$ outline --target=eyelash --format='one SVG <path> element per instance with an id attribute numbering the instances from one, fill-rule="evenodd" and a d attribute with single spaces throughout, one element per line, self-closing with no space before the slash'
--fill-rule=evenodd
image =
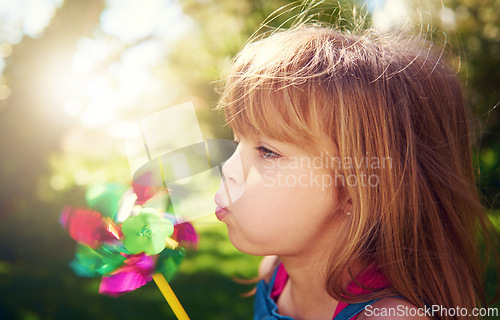
<path id="1" fill-rule="evenodd" d="M 255 149 L 260 152 L 261 156 L 265 159 L 268 160 L 277 158 L 281 157 L 280 155 L 262 146 L 258 147 L 255 148 Z M 273 154 L 270 156 L 266 156 L 264 155 L 268 153 L 269 153 Z"/>
<path id="2" fill-rule="evenodd" d="M 265 147 L 261 146 L 258 147 L 255 147 L 256 150 L 260 153 L 261 157 L 267 160 L 278 158 L 279 158 L 282 156 L 270 150 Z M 239 143 L 239 141 L 238 140 L 234 140 L 237 146 Z M 266 156 L 266 154 L 271 154 L 271 156 Z"/>

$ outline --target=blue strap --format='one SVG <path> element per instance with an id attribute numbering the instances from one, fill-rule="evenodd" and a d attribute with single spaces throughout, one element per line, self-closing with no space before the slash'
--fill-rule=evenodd
<path id="1" fill-rule="evenodd" d="M 366 306 L 372 304 L 380 299 L 376 299 L 378 300 L 372 300 L 364 302 L 352 304 L 350 304 L 340 311 L 338 315 L 333 319 L 335 320 L 348 320 L 350 319 L 365 309 Z"/>
<path id="2" fill-rule="evenodd" d="M 292 318 L 285 316 L 280 315 L 276 304 L 270 296 L 275 280 L 277 274 L 278 268 L 276 268 L 269 284 L 262 280 L 257 284 L 257 291 L 255 296 L 254 313 L 254 320 L 293 320 Z"/>

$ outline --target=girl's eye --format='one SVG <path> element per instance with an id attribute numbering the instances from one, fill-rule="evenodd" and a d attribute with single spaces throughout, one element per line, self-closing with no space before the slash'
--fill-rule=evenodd
<path id="1" fill-rule="evenodd" d="M 262 146 L 261 146 L 254 148 L 258 151 L 259 151 L 262 157 L 267 160 L 281 157 L 280 155 Z"/>

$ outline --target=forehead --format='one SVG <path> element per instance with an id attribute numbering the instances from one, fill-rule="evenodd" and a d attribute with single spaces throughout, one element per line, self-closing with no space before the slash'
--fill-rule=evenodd
<path id="1" fill-rule="evenodd" d="M 326 98 L 322 88 L 324 79 L 316 75 L 316 68 L 310 65 L 312 53 L 306 37 L 288 48 L 281 48 L 276 51 L 276 43 L 267 39 L 257 42 L 245 47 L 229 70 L 219 106 L 225 110 L 226 122 L 236 135 L 256 139 L 261 135 L 282 143 L 287 143 L 305 150 L 310 153 L 315 153 L 319 151 L 323 142 L 321 136 L 322 132 L 327 132 L 323 108 L 328 108 L 330 101 Z M 277 35 L 280 39 L 284 37 L 288 39 L 286 35 Z M 273 53 L 270 57 L 269 52 Z"/>

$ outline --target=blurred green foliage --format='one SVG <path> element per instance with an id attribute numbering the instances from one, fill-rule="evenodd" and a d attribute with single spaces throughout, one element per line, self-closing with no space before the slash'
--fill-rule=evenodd
<path id="1" fill-rule="evenodd" d="M 500 102 L 500 0 L 480 0 L 476 1 L 464 0 L 447 0 L 443 1 L 455 18 L 455 24 L 451 26 L 441 23 L 438 29 L 449 34 L 449 40 L 454 52 L 455 60 L 460 63 L 460 74 L 465 84 L 466 94 L 476 120 L 475 129 L 477 148 L 478 184 L 485 197 L 485 201 L 488 206 L 496 208 L 500 207 L 500 112 L 497 108 Z"/>
<path id="2" fill-rule="evenodd" d="M 74 257 L 75 243 L 58 224 L 59 213 L 64 205 L 85 206 L 85 185 L 94 182 L 128 182 L 130 178 L 127 163 L 115 145 L 104 138 L 100 130 L 81 128 L 77 120 L 65 115 L 49 101 L 41 98 L 34 86 L 41 65 L 52 66 L 63 53 L 72 52 L 81 37 L 92 37 L 103 31 L 98 30 L 101 14 L 106 5 L 104 0 L 67 0 L 40 38 L 27 38 L 14 46 L 1 80 L 11 88 L 12 94 L 7 101 L 0 101 L 0 257 L 0 319 L 174 319 L 172 312 L 153 283 L 116 299 L 98 295 L 98 279 L 79 278 L 73 274 L 67 264 Z M 218 81 L 229 61 L 272 12 L 293 2 L 285 0 L 268 1 L 258 0 L 184 0 L 179 2 L 193 22 L 193 29 L 171 47 L 163 65 L 153 71 L 158 75 L 174 75 L 176 97 L 168 105 L 193 100 L 204 133 L 218 138 L 231 137 L 221 115 L 209 110 L 216 105 Z M 433 20 L 434 34 L 445 32 L 452 49 L 450 55 L 464 81 L 468 98 L 478 125 L 475 131 L 479 185 L 490 207 L 499 207 L 500 173 L 500 121 L 497 106 L 500 100 L 500 35 L 500 0 L 443 0 L 456 19 L 454 26 L 441 22 L 439 13 L 442 8 L 438 5 Z M 244 285 L 234 281 L 232 277 L 251 278 L 256 275 L 259 258 L 238 253 L 228 241 L 224 225 L 208 223 L 195 226 L 202 233 L 199 251 L 189 253 L 172 285 L 192 319 L 251 319 L 253 299 L 239 296 L 253 288 L 251 284 Z M 341 2 L 344 9 L 340 15 L 336 1 L 328 1 L 310 10 L 317 18 L 335 23 L 341 15 L 340 25 L 348 29 L 355 19 L 362 19 L 361 27 L 370 24 L 370 16 L 360 10 L 355 16 L 352 5 Z M 267 22 L 270 27 L 288 26 L 294 21 L 288 19 L 301 10 L 292 6 L 289 12 Z M 84 151 L 73 147 L 84 143 L 75 137 L 84 137 L 93 142 L 92 148 Z M 492 215 L 499 229 L 498 210 Z"/>

